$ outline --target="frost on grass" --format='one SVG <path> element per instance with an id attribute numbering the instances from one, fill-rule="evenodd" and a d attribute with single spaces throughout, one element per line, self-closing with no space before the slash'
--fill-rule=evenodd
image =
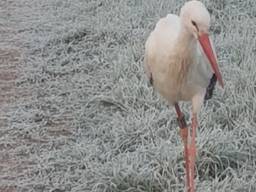
<path id="1" fill-rule="evenodd" d="M 16 101 L 10 104 L 6 115 L 9 121 L 8 126 L 1 128 L 0 147 L 3 158 L 0 160 L 1 168 L 0 184 L 3 188 L 15 188 L 19 191 L 150 191 L 184 191 L 184 174 L 182 149 L 174 112 L 147 83 L 142 66 L 144 46 L 145 40 L 159 18 L 169 13 L 177 13 L 184 1 L 155 0 L 141 1 L 117 1 L 113 0 L 101 1 L 60 0 L 54 1 L 16 0 L 3 4 L 5 10 L 2 14 L 6 25 L 15 31 L 15 37 L 9 46 L 17 46 L 23 51 L 23 64 L 18 66 L 19 76 L 16 82 L 17 90 L 28 92 L 27 97 L 16 95 Z M 197 167 L 196 183 L 199 191 L 255 191 L 255 161 L 256 147 L 255 114 L 255 70 L 256 36 L 255 32 L 256 6 L 254 0 L 242 1 L 214 1 L 204 0 L 213 18 L 212 29 L 220 66 L 225 82 L 225 90 L 217 89 L 212 100 L 205 105 L 200 116 L 200 126 L 197 137 L 198 154 L 196 163 Z M 181 106 L 189 119 L 189 105 L 185 104 Z"/>

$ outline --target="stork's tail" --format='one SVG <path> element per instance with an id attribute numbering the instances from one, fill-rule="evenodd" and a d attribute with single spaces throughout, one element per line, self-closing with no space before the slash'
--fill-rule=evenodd
<path id="1" fill-rule="evenodd" d="M 213 93 L 217 80 L 217 78 L 215 74 L 213 74 L 209 84 L 206 89 L 206 93 L 204 99 L 204 101 L 206 101 L 212 98 Z"/>

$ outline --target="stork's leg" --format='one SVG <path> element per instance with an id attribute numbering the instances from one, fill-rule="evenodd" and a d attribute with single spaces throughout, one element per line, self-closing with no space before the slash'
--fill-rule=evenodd
<path id="1" fill-rule="evenodd" d="M 195 141 L 196 134 L 196 130 L 198 125 L 197 120 L 197 115 L 195 114 L 193 114 L 192 121 L 192 129 L 191 140 L 191 144 L 189 148 L 190 162 L 190 176 L 191 188 L 191 192 L 194 192 L 195 188 L 194 179 L 195 167 L 196 151 L 196 139 Z"/>
<path id="2" fill-rule="evenodd" d="M 203 89 L 195 95 L 192 99 L 192 124 L 191 139 L 189 148 L 190 164 L 190 178 L 191 192 L 194 192 L 196 187 L 194 183 L 195 168 L 196 150 L 196 139 L 195 141 L 196 135 L 196 131 L 198 126 L 197 117 L 198 112 L 199 112 L 204 100 L 205 92 L 207 90 Z"/>
<path id="3" fill-rule="evenodd" d="M 175 105 L 176 112 L 178 117 L 177 120 L 180 128 L 180 132 L 182 140 L 184 144 L 184 157 L 185 161 L 186 177 L 186 184 L 188 191 L 189 192 L 190 192 L 190 171 L 189 164 L 190 164 L 189 160 L 189 156 L 188 135 L 188 130 L 184 115 L 181 111 L 177 102 Z"/>

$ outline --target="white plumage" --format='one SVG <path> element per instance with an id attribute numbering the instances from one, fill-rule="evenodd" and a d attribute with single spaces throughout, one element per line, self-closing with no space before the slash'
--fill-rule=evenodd
<path id="1" fill-rule="evenodd" d="M 187 29 L 182 29 L 180 18 L 177 15 L 169 14 L 165 17 L 160 19 L 156 25 L 155 29 L 151 33 L 146 42 L 145 49 L 145 67 L 148 78 L 152 75 L 154 86 L 160 93 L 171 104 L 184 100 L 185 101 L 194 100 L 193 107 L 197 113 L 204 98 L 205 90 L 209 83 L 213 73 L 208 60 L 202 50 L 201 46 L 198 42 L 192 35 L 184 31 Z"/>

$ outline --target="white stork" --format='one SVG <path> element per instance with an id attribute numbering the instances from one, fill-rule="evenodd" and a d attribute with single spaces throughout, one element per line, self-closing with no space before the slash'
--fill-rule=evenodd
<path id="1" fill-rule="evenodd" d="M 197 124 L 197 115 L 205 99 L 210 99 L 217 80 L 223 88 L 224 84 L 218 66 L 215 52 L 213 48 L 212 42 L 209 38 L 210 16 L 204 4 L 199 1 L 193 0 L 185 3 L 180 12 L 179 16 L 173 14 L 169 14 L 165 17 L 160 19 L 146 41 L 145 48 L 145 58 L 144 62 L 146 74 L 154 88 L 168 101 L 170 105 L 175 106 L 178 117 L 178 122 L 181 129 L 181 136 L 184 143 L 184 151 L 186 174 L 186 179 L 187 191 L 192 192 L 195 190 L 194 181 L 194 174 L 196 150 L 195 140 Z M 180 101 L 192 101 L 192 124 L 191 137 L 189 133 L 183 114 L 180 109 L 178 103 Z"/>

